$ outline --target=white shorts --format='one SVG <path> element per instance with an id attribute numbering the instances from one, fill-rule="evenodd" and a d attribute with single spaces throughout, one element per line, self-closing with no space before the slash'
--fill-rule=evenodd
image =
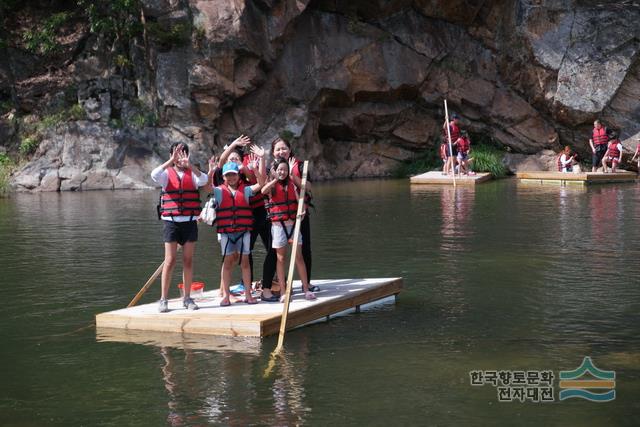
<path id="1" fill-rule="evenodd" d="M 286 228 L 286 232 L 285 234 L 285 230 L 280 222 L 273 222 L 271 227 L 272 241 L 272 248 L 276 249 L 281 248 L 287 246 L 289 239 L 287 236 L 287 234 L 291 236 L 291 239 L 293 239 L 293 232 L 295 223 L 292 221 L 288 221 L 284 223 Z M 300 234 L 298 240 L 298 245 L 302 245 L 302 237 Z"/>

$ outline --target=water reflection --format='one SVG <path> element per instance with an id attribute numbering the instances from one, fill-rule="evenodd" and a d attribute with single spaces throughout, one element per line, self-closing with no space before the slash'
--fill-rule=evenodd
<path id="1" fill-rule="evenodd" d="M 263 425 L 302 425 L 312 410 L 306 402 L 305 383 L 306 379 L 308 347 L 305 338 L 296 342 L 294 351 L 285 351 L 276 357 L 276 366 L 267 378 L 263 378 L 260 374 L 266 366 L 263 358 L 256 354 L 245 354 L 229 352 L 217 353 L 205 353 L 190 348 L 178 349 L 163 346 L 158 349 L 161 360 L 161 372 L 167 399 L 167 424 L 178 427 L 182 426 L 204 424 L 242 426 L 258 424 Z"/>

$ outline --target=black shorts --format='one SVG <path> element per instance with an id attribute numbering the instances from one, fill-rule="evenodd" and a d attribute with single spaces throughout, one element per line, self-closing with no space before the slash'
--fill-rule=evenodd
<path id="1" fill-rule="evenodd" d="M 163 241 L 167 243 L 176 242 L 181 245 L 183 245 L 187 242 L 196 242 L 198 239 L 198 227 L 196 221 L 176 222 L 163 220 L 164 224 L 163 235 Z"/>
<path id="2" fill-rule="evenodd" d="M 607 144 L 600 144 L 595 146 L 595 151 L 592 156 L 592 162 L 594 166 L 598 167 L 600 164 L 604 156 L 607 151 Z"/>

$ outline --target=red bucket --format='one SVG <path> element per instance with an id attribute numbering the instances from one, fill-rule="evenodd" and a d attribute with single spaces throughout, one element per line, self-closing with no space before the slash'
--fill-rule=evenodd
<path id="1" fill-rule="evenodd" d="M 191 285 L 191 289 L 190 296 L 193 298 L 199 298 L 203 297 L 204 288 L 205 286 L 204 282 L 198 282 L 194 281 Z M 184 285 L 185 284 L 181 283 L 177 285 L 180 290 L 181 296 L 182 297 L 184 297 Z"/>

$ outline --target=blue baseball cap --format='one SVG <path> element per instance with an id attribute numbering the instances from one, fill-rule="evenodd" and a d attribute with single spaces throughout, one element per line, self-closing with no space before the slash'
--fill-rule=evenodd
<path id="1" fill-rule="evenodd" d="M 239 173 L 239 169 L 238 165 L 234 162 L 228 162 L 224 164 L 222 171 L 223 176 L 229 173 L 234 173 L 238 174 Z"/>

